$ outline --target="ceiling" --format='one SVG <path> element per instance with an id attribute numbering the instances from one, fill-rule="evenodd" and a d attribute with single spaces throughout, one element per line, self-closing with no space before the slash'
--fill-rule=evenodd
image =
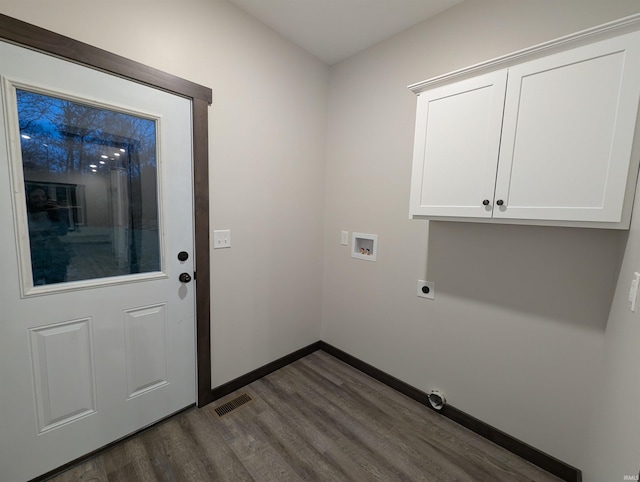
<path id="1" fill-rule="evenodd" d="M 462 0 L 228 0 L 251 15 L 280 33 L 285 37 L 314 55 L 329 65 L 336 63 L 442 11 L 462 2 Z"/>

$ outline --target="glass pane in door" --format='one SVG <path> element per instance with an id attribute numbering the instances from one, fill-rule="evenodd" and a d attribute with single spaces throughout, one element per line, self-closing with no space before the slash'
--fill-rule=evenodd
<path id="1" fill-rule="evenodd" d="M 161 270 L 157 177 L 156 120 L 40 93 L 16 89 L 30 246 L 33 286 L 157 271 Z"/>

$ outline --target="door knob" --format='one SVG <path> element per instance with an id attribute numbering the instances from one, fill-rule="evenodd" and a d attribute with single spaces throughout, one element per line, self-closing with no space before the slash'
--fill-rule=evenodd
<path id="1" fill-rule="evenodd" d="M 488 199 L 484 199 L 486 200 L 483 200 L 482 204 L 485 206 L 489 205 L 490 201 Z"/>
<path id="2" fill-rule="evenodd" d="M 190 282 L 192 278 L 189 274 L 185 272 L 186 273 L 181 273 L 179 276 L 179 281 L 183 283 L 187 283 Z"/>
<path id="3" fill-rule="evenodd" d="M 502 200 L 497 200 L 496 203 L 498 206 L 502 206 L 504 203 L 504 201 Z"/>

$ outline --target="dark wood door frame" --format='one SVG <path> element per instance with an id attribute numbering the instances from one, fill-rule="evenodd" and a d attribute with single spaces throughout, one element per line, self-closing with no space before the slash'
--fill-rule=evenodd
<path id="1" fill-rule="evenodd" d="M 208 175 L 208 108 L 212 101 L 212 93 L 211 89 L 81 42 L 10 17 L 0 14 L 0 40 L 35 50 L 175 94 L 190 99 L 192 104 L 194 204 L 195 226 L 196 313 L 197 387 L 197 405 L 203 406 L 213 401 L 211 385 L 210 310 L 209 196 Z"/>

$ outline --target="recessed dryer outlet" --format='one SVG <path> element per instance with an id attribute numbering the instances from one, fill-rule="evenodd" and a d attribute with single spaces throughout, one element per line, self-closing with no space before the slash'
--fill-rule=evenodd
<path id="1" fill-rule="evenodd" d="M 433 300 L 435 297 L 435 283 L 433 282 L 422 280 L 418 280 L 417 289 L 417 296 L 420 297 Z"/>
<path id="2" fill-rule="evenodd" d="M 352 235 L 352 257 L 369 261 L 376 261 L 377 255 L 377 235 L 373 234 L 358 233 L 354 232 Z"/>

